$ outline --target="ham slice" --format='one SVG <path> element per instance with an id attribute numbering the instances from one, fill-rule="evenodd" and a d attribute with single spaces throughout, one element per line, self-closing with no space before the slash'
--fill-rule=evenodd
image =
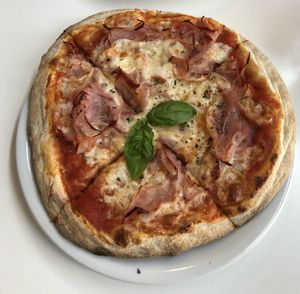
<path id="1" fill-rule="evenodd" d="M 184 179 L 182 185 L 183 183 L 183 196 L 186 201 L 189 201 L 192 200 L 200 191 L 202 194 L 203 190 L 203 189 L 198 186 L 186 175 L 185 175 Z"/>
<path id="2" fill-rule="evenodd" d="M 247 59 L 244 65 L 244 66 L 241 67 L 239 63 L 236 59 L 229 59 L 224 62 L 219 66 L 216 68 L 216 72 L 224 77 L 230 82 L 231 86 L 234 90 L 237 93 L 241 96 L 244 96 L 248 89 L 248 85 L 245 81 L 243 77 L 243 75 L 244 71 L 250 60 L 250 55 L 248 55 Z"/>
<path id="3" fill-rule="evenodd" d="M 116 78 L 115 83 L 115 87 L 119 92 L 128 106 L 133 108 L 137 111 L 141 111 L 145 108 L 146 104 L 146 99 L 149 92 L 147 88 L 143 88 L 141 85 L 137 84 L 125 73 L 119 68 L 112 73 L 115 74 Z"/>
<path id="4" fill-rule="evenodd" d="M 103 92 L 101 88 L 96 84 L 90 84 L 83 89 L 76 95 L 75 100 L 75 106 L 73 110 L 72 116 L 75 130 L 84 134 L 85 136 L 92 137 L 101 133 L 106 127 L 112 123 L 117 121 L 120 117 L 121 113 L 121 109 L 120 105 L 117 105 L 113 98 L 107 94 Z"/>
<path id="5" fill-rule="evenodd" d="M 113 98 L 102 90 L 99 85 L 95 83 L 91 83 L 74 95 L 74 107 L 71 116 L 73 121 L 73 125 L 79 145 L 78 148 L 78 153 L 83 152 L 88 149 L 101 133 L 111 125 L 116 123 L 121 117 L 123 107 L 122 103 L 117 104 Z"/>
<path id="6" fill-rule="evenodd" d="M 132 211 L 136 208 L 139 208 L 147 212 L 152 212 L 158 209 L 161 204 L 172 201 L 175 199 L 178 190 L 182 181 L 183 175 L 182 170 L 183 168 L 180 161 L 176 159 L 176 155 L 168 148 L 163 146 L 158 151 L 154 160 L 149 167 L 150 171 L 156 172 L 160 171 L 164 173 L 166 177 L 165 181 L 159 182 L 154 181 L 151 183 L 142 186 L 137 194 L 133 199 L 129 207 L 128 212 Z"/>
<path id="7" fill-rule="evenodd" d="M 97 39 L 99 39 L 98 48 L 101 52 L 109 48 L 112 44 L 118 40 L 122 39 L 126 39 L 139 42 L 144 41 L 149 41 L 161 38 L 165 33 L 158 30 L 154 28 L 144 24 L 144 22 L 140 21 L 135 26 L 131 27 L 118 27 L 110 28 L 106 26 L 100 32 L 101 37 Z"/>
<path id="8" fill-rule="evenodd" d="M 73 37 L 75 38 L 77 45 L 89 54 L 92 54 L 93 49 L 97 48 L 98 51 L 102 52 L 110 47 L 115 41 L 122 39 L 126 39 L 139 42 L 144 41 L 162 40 L 173 39 L 182 43 L 185 48 L 186 53 L 184 58 L 171 57 L 170 61 L 175 64 L 177 74 L 181 77 L 185 77 L 189 72 L 193 75 L 200 76 L 211 72 L 214 66 L 214 62 L 209 61 L 209 57 L 204 55 L 221 34 L 222 29 L 215 30 L 207 18 L 203 18 L 197 22 L 199 23 L 193 23 L 188 20 L 184 21 L 172 21 L 171 25 L 169 29 L 164 29 L 158 26 L 157 27 L 146 24 L 142 21 L 137 22 L 136 26 L 128 27 L 116 27 L 110 28 L 104 25 L 104 28 L 87 27 L 86 30 Z M 84 37 L 85 33 L 89 33 L 89 42 L 84 42 Z"/>
<path id="9" fill-rule="evenodd" d="M 174 186 L 170 180 L 167 180 L 166 182 L 160 185 L 149 185 L 141 187 L 141 188 L 136 196 L 133 200 L 130 205 L 129 211 L 135 208 L 139 208 L 147 212 L 152 212 L 158 209 L 159 206 L 163 203 L 171 201 L 174 199 L 176 191 Z"/>
<path id="10" fill-rule="evenodd" d="M 223 92 L 223 102 L 216 106 L 212 106 L 207 110 L 206 119 L 207 129 L 214 141 L 214 148 L 217 159 L 232 164 L 236 153 L 240 153 L 248 147 L 253 146 L 253 141 L 255 130 L 254 126 L 243 117 L 239 112 L 238 103 L 239 95 L 231 90 L 227 90 Z"/>
<path id="11" fill-rule="evenodd" d="M 66 74 L 66 76 L 71 77 L 81 78 L 82 76 L 86 75 L 91 72 L 92 67 L 87 61 L 85 57 L 81 54 L 76 53 L 72 53 L 69 57 L 68 62 Z"/>
<path id="12" fill-rule="evenodd" d="M 164 203 L 173 201 L 180 193 L 183 197 L 185 201 L 190 201 L 197 195 L 203 193 L 203 189 L 199 188 L 189 177 L 188 175 L 184 173 L 184 168 L 181 162 L 177 159 L 176 154 L 163 144 L 158 151 L 154 160 L 149 167 L 150 172 L 156 173 L 154 172 L 160 171 L 165 174 L 165 180 L 162 182 L 151 181 L 151 183 L 141 186 L 137 194 L 130 203 L 127 216 L 129 216 L 133 211 L 137 209 L 144 212 L 152 212 L 156 210 Z"/>
<path id="13" fill-rule="evenodd" d="M 177 75 L 184 78 L 188 74 L 198 77 L 200 76 L 209 74 L 213 70 L 215 63 L 205 54 L 208 50 L 216 41 L 222 30 L 213 30 L 210 26 L 209 21 L 203 18 L 199 23 L 195 25 L 189 21 L 178 22 L 174 22 L 171 28 L 171 36 L 179 41 L 184 45 L 186 50 L 186 54 L 184 58 L 178 58 L 173 56 L 170 58 L 170 62 L 174 63 L 175 67 L 176 67 Z"/>
<path id="14" fill-rule="evenodd" d="M 189 63 L 187 58 L 180 58 L 173 56 L 172 55 L 169 61 L 174 64 L 177 72 L 177 75 L 182 77 L 187 75 L 187 74 L 189 70 Z"/>
<path id="15" fill-rule="evenodd" d="M 177 159 L 175 154 L 168 148 L 163 148 L 158 151 L 158 155 L 162 168 L 164 168 L 167 172 L 173 176 L 178 175 L 181 173 L 182 165 L 181 167 L 181 162 Z"/>

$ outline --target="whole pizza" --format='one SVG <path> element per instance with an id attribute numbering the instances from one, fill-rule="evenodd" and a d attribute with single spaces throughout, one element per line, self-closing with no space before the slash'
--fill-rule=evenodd
<path id="1" fill-rule="evenodd" d="M 94 253 L 126 257 L 144 257 L 176 254 L 219 238 L 241 226 L 269 203 L 286 180 L 292 163 L 295 137 L 295 119 L 286 87 L 272 64 L 253 44 L 225 26 L 210 18 L 146 10 L 121 10 L 98 13 L 66 29 L 43 57 L 31 91 L 28 124 L 34 172 L 42 200 L 51 220 L 63 236 Z"/>

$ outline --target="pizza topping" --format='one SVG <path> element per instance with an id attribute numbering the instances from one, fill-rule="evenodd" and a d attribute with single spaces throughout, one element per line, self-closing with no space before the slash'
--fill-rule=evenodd
<path id="1" fill-rule="evenodd" d="M 71 54 L 69 60 L 68 58 L 67 72 L 67 76 L 69 77 L 73 77 L 80 78 L 85 75 L 90 73 L 92 69 L 92 68 L 91 64 L 87 62 L 85 57 L 81 54 Z"/>
<path id="2" fill-rule="evenodd" d="M 200 187 L 194 182 L 193 182 L 189 176 L 185 175 L 183 182 L 183 196 L 186 201 L 189 201 L 196 197 L 197 194 L 201 193 L 205 192 L 203 191 L 205 190 Z"/>
<path id="3" fill-rule="evenodd" d="M 162 145 L 159 150 L 158 149 L 157 156 L 158 162 L 160 166 L 160 169 L 165 169 L 169 174 L 173 176 L 176 176 L 180 183 L 182 179 L 182 165 L 180 160 L 178 160 L 174 152 L 166 146 Z M 152 168 L 153 170 L 153 165 Z"/>
<path id="4" fill-rule="evenodd" d="M 187 73 L 189 69 L 189 64 L 187 59 L 175 57 L 176 56 L 171 56 L 169 60 L 169 61 L 175 65 L 177 73 L 178 76 L 182 76 L 184 77 Z"/>
<path id="5" fill-rule="evenodd" d="M 223 100 L 216 106 L 211 106 L 208 110 L 206 116 L 206 120 L 208 131 L 212 138 L 213 137 L 215 153 L 218 159 L 232 164 L 235 153 L 239 152 L 239 149 L 248 147 L 253 144 L 253 128 L 241 115 L 237 105 L 239 97 L 236 93 L 227 90 L 223 92 Z"/>
<path id="6" fill-rule="evenodd" d="M 174 23 L 171 29 L 171 36 L 180 41 L 185 46 L 186 52 L 185 57 L 181 58 L 171 57 L 170 61 L 175 64 L 178 75 L 184 78 L 189 73 L 194 77 L 201 77 L 202 75 L 206 75 L 210 73 L 214 67 L 214 65 L 217 61 L 213 59 L 210 55 L 209 50 L 213 45 L 216 41 L 218 37 L 222 30 L 216 30 L 211 27 L 208 21 L 203 19 L 198 25 L 195 25 L 189 21 L 179 22 Z"/>
<path id="7" fill-rule="evenodd" d="M 152 158 L 154 154 L 153 137 L 153 131 L 149 126 L 146 120 L 143 119 L 138 121 L 133 127 L 130 131 L 127 138 L 124 149 L 124 153 L 129 173 L 132 179 L 136 179 L 140 177 L 145 169 Z"/>
<path id="8" fill-rule="evenodd" d="M 149 185 L 141 187 L 141 188 L 131 204 L 129 210 L 130 211 L 135 208 L 140 208 L 147 212 L 152 212 L 158 209 L 158 208 L 162 203 L 172 201 L 175 195 L 174 187 L 171 182 L 172 181 L 168 180 L 160 184 L 156 183 L 153 185 Z"/>
<path id="9" fill-rule="evenodd" d="M 156 126 L 171 126 L 184 123 L 190 120 L 195 116 L 197 112 L 192 106 L 185 102 L 181 101 L 165 101 L 167 102 L 162 102 L 153 108 L 147 115 L 147 119 L 151 125 Z"/>
<path id="10" fill-rule="evenodd" d="M 136 84 L 130 79 L 128 75 L 123 72 L 119 67 L 114 73 L 116 76 L 115 86 L 122 96 L 124 100 L 128 105 L 128 106 L 133 107 L 136 111 L 140 111 L 144 109 L 146 101 L 145 98 L 147 92 L 146 91 L 141 89 L 138 84 Z"/>
<path id="11" fill-rule="evenodd" d="M 167 148 L 162 146 L 157 152 L 155 158 L 149 167 L 149 171 L 150 175 L 146 176 L 145 181 L 150 182 L 143 185 L 136 196 L 132 201 L 129 207 L 129 211 L 135 208 L 140 208 L 147 212 L 151 212 L 157 210 L 159 206 L 163 203 L 172 201 L 176 196 L 177 191 L 182 180 L 182 169 L 181 162 L 176 159 L 176 155 L 171 151 Z M 163 172 L 164 177 L 156 177 L 158 172 Z"/>
<path id="12" fill-rule="evenodd" d="M 165 215 L 175 211 L 179 211 L 184 209 L 186 202 L 190 208 L 195 208 L 201 206 L 204 200 L 207 195 L 204 189 L 200 187 L 185 173 L 185 169 L 181 162 L 177 157 L 176 154 L 163 144 L 160 144 L 160 146 L 155 157 L 146 172 L 140 188 L 136 196 L 133 198 L 128 210 L 131 218 L 133 217 L 132 213 L 139 209 L 139 213 L 138 214 L 141 220 L 147 222 L 154 217 Z M 144 213 L 155 212 L 152 216 L 149 215 L 143 216 Z"/>
<path id="13" fill-rule="evenodd" d="M 77 132 L 86 136 L 91 137 L 98 135 L 108 126 L 119 119 L 121 113 L 120 108 L 115 102 L 112 97 L 102 91 L 100 87 L 96 84 L 90 84 L 78 93 L 76 95 L 74 102 L 75 106 L 72 113 L 72 117 L 74 122 L 74 127 Z"/>
<path id="14" fill-rule="evenodd" d="M 248 85 L 245 81 L 243 77 L 243 75 L 244 71 L 250 60 L 250 54 L 249 54 L 243 66 L 240 65 L 240 61 L 232 57 L 228 59 L 225 60 L 221 65 L 216 68 L 216 72 L 221 75 L 227 79 L 231 85 L 232 89 L 241 96 L 244 96 L 246 92 L 248 89 Z"/>
<path id="15" fill-rule="evenodd" d="M 132 179 L 134 180 L 140 177 L 152 158 L 154 153 L 153 137 L 154 137 L 153 131 L 148 123 L 150 123 L 156 126 L 166 126 L 178 124 L 188 121 L 196 114 L 196 110 L 191 106 L 185 102 L 179 101 L 170 101 L 166 102 L 162 102 L 152 109 L 144 119 L 137 121 L 130 131 L 125 144 L 124 153 L 129 172 Z"/>
<path id="16" fill-rule="evenodd" d="M 273 117 L 274 116 L 271 107 L 266 104 L 267 103 L 255 101 L 254 99 L 249 96 L 245 97 L 239 101 L 239 106 L 241 110 L 245 115 L 248 118 L 253 122 L 259 125 L 267 125 L 272 123 Z"/>
<path id="17" fill-rule="evenodd" d="M 133 20 L 127 23 L 125 16 L 122 24 L 111 22 L 103 25 L 99 23 L 69 30 L 73 38 L 66 59 L 58 57 L 51 63 L 58 73 L 57 107 L 54 111 L 54 128 L 61 154 L 60 159 L 66 184 L 74 210 L 85 217 L 97 230 L 114 231 L 119 244 L 128 244 L 122 226 L 139 225 L 150 226 L 161 221 L 160 227 L 169 228 L 180 220 L 180 214 L 185 215 L 190 211 L 199 209 L 214 200 L 221 207 L 233 205 L 240 202 L 249 195 L 246 177 L 251 177 L 253 186 L 257 177 L 255 169 L 259 170 L 274 145 L 274 138 L 270 129 L 275 122 L 274 111 L 271 106 L 272 97 L 265 99 L 262 85 L 255 79 L 250 80 L 247 68 L 250 58 L 238 54 L 239 48 L 235 34 L 206 18 L 179 21 L 174 18 L 153 23 L 142 17 L 143 21 Z M 193 223 L 189 220 L 187 228 Z"/>
<path id="18" fill-rule="evenodd" d="M 226 206 L 231 204 L 240 202 L 246 195 L 244 190 L 245 186 L 245 178 L 243 174 L 239 171 L 219 161 L 219 166 L 220 172 L 215 186 L 216 190 L 215 194 L 213 193 L 218 204 Z"/>
<path id="19" fill-rule="evenodd" d="M 129 28 L 131 27 L 125 27 L 119 28 L 117 27 L 109 29 L 109 32 L 108 39 L 110 43 L 111 44 L 120 39 L 127 39 L 135 41 L 143 41 L 147 40 L 148 41 L 160 38 L 161 36 L 161 32 L 152 27 L 150 27 L 142 22 L 138 22 L 136 26 Z"/>
<path id="20" fill-rule="evenodd" d="M 171 37 L 177 39 L 182 42 L 185 46 L 190 52 L 190 56 L 191 58 L 206 51 L 210 46 L 214 42 L 215 42 L 219 35 L 220 31 L 214 29 L 211 25 L 208 20 L 204 18 L 197 23 L 198 24 L 194 24 L 188 20 L 180 22 L 176 21 L 173 22 L 171 27 L 170 32 Z"/>

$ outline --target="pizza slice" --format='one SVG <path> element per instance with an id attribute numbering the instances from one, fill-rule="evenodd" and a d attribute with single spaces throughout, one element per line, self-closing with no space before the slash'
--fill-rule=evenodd
<path id="1" fill-rule="evenodd" d="M 161 145 L 149 167 L 145 170 L 143 179 L 136 181 L 131 180 L 125 163 L 122 157 L 101 171 L 94 181 L 80 196 L 72 198 L 57 220 L 57 226 L 67 227 L 69 222 L 65 217 L 68 215 L 76 219 L 75 226 L 70 228 L 74 234 L 80 230 L 86 231 L 87 227 L 94 232 L 95 236 L 101 237 L 101 244 L 102 252 L 111 252 L 119 256 L 132 256 L 141 257 L 157 255 L 162 253 L 170 255 L 186 250 L 191 244 L 195 246 L 209 242 L 213 238 L 222 236 L 234 229 L 233 225 L 222 213 L 215 204 L 209 194 L 195 183 L 186 172 L 184 166 L 172 151 L 168 147 Z M 75 211 L 76 217 L 65 212 L 71 209 Z M 94 250 L 100 248 L 100 244 L 94 244 Z"/>

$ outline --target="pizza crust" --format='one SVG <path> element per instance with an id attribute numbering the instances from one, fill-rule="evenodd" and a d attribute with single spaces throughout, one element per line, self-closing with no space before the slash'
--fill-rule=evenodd
<path id="1" fill-rule="evenodd" d="M 284 117 L 280 142 L 281 144 L 278 157 L 272 171 L 267 180 L 264 184 L 258 191 L 252 199 L 249 199 L 245 205 L 247 209 L 244 213 L 240 213 L 230 219 L 236 226 L 240 226 L 246 222 L 270 203 L 286 180 L 291 170 L 293 161 L 296 136 L 295 131 L 296 130 L 295 123 L 295 116 L 290 97 L 287 88 L 279 74 L 274 66 L 271 62 L 254 44 L 249 41 L 246 41 L 245 45 L 255 59 L 258 64 L 266 73 L 270 84 L 274 90 L 279 95 L 283 109 Z"/>
<path id="2" fill-rule="evenodd" d="M 230 220 L 224 216 L 215 223 L 199 223 L 192 226 L 188 232 L 166 236 L 150 236 L 140 232 L 136 232 L 137 238 L 130 238 L 126 247 L 116 245 L 109 235 L 98 233 L 83 217 L 76 214 L 71 207 L 63 184 L 61 180 L 58 161 L 54 158 L 49 158 L 55 142 L 49 137 L 49 131 L 45 115 L 45 93 L 50 73 L 48 63 L 55 55 L 63 39 L 73 30 L 83 25 L 103 20 L 109 16 L 117 13 L 131 10 L 115 10 L 96 14 L 68 28 L 56 41 L 43 57 L 30 94 L 30 100 L 28 122 L 28 132 L 31 145 L 33 167 L 37 183 L 41 194 L 41 198 L 50 218 L 62 235 L 80 246 L 98 254 L 113 255 L 121 257 L 145 257 L 167 255 L 174 255 L 216 239 L 220 238 L 234 230 L 235 226 L 240 226 L 268 204 L 276 194 L 288 176 L 293 159 L 295 135 L 295 118 L 286 87 L 273 65 L 254 45 L 248 42 L 246 46 L 252 51 L 256 59 L 262 64 L 268 75 L 272 86 L 277 89 L 280 95 L 285 114 L 282 141 L 282 150 L 271 175 L 252 200 L 246 204 L 250 207 L 245 213 L 241 213 L 235 216 Z"/>

